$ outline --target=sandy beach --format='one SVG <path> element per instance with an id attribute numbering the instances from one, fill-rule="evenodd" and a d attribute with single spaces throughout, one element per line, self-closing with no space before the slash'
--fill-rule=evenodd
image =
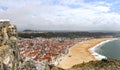
<path id="1" fill-rule="evenodd" d="M 92 60 L 95 61 L 93 60 L 97 60 L 94 56 L 93 54 L 92 56 L 92 53 L 89 49 L 104 41 L 108 40 L 112 40 L 114 38 L 96 38 L 98 39 L 93 39 L 81 42 L 80 42 L 76 44 L 72 47 L 69 49 L 69 53 L 58 63 L 57 67 L 59 67 L 65 69 L 71 68 L 73 65 L 79 64 L 84 62 L 88 62 Z"/>

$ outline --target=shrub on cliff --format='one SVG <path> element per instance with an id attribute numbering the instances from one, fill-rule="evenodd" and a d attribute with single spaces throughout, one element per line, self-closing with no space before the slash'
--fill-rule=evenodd
<path id="1" fill-rule="evenodd" d="M 120 70 L 120 60 L 112 59 L 103 59 L 100 61 L 91 61 L 87 63 L 78 64 L 73 66 L 72 68 L 66 70 Z M 53 70 L 64 70 L 56 67 L 54 67 L 50 69 Z"/>

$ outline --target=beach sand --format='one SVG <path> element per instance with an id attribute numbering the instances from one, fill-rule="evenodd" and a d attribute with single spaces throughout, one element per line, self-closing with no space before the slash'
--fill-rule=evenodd
<path id="1" fill-rule="evenodd" d="M 80 42 L 76 44 L 72 47 L 69 49 L 69 53 L 58 63 L 57 67 L 59 67 L 65 69 L 71 68 L 73 65 L 79 64 L 84 62 L 88 62 L 92 60 L 95 61 L 93 60 L 98 60 L 96 59 L 95 58 L 92 54 L 92 53 L 89 49 L 95 46 L 101 42 L 108 40 L 114 39 L 112 38 L 100 38 L 96 39 L 98 38 L 95 39 L 88 40 L 86 41 Z"/>

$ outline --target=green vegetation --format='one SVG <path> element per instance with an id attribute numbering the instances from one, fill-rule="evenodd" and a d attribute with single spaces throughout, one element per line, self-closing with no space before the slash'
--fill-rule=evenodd
<path id="1" fill-rule="evenodd" d="M 111 33 L 97 32 L 45 32 L 41 33 L 37 32 L 22 32 L 17 34 L 19 35 L 17 36 L 24 38 L 29 38 L 40 37 L 47 38 L 56 37 L 60 37 L 73 38 L 86 37 L 93 37 L 97 38 L 104 37 L 112 36 L 113 37 L 117 37 L 116 34 L 117 33 L 112 33 L 111 31 Z"/>
<path id="2" fill-rule="evenodd" d="M 106 62 L 108 62 L 108 59 L 104 58 L 106 59 L 102 59 L 101 61 Z"/>
<path id="3" fill-rule="evenodd" d="M 103 59 L 100 61 L 91 61 L 87 63 L 77 64 L 79 65 L 75 65 L 71 68 L 66 70 L 120 70 L 120 60 L 112 59 Z M 54 67 L 49 70 L 64 70 L 59 68 Z"/>

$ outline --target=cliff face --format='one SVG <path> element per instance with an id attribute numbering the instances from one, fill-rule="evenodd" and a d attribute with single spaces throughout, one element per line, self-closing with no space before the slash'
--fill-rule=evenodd
<path id="1" fill-rule="evenodd" d="M 17 30 L 15 25 L 9 23 L 11 22 L 2 20 L 0 20 L 0 70 L 44 70 L 45 65 L 43 65 L 43 64 L 30 59 L 30 58 L 21 59 L 19 54 L 18 39 L 17 34 Z"/>
<path id="2" fill-rule="evenodd" d="M 17 44 L 18 40 L 17 39 L 17 30 L 15 25 L 9 23 L 11 22 L 7 21 L 0 21 L 0 57 L 1 69 L 0 70 L 3 70 L 3 68 L 6 68 L 6 70 L 13 70 L 12 67 L 13 69 L 15 65 L 17 66 L 19 66 L 15 64 L 18 64 L 19 56 Z"/>

